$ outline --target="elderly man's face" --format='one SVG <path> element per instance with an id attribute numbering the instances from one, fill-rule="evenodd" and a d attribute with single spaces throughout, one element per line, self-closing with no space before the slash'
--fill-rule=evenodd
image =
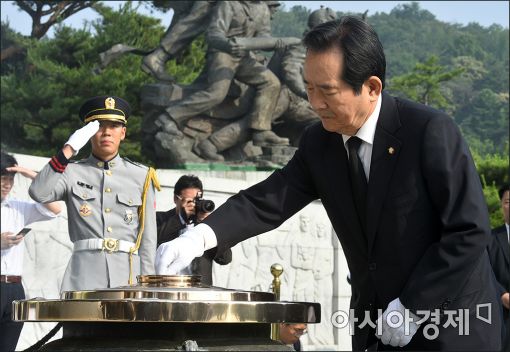
<path id="1" fill-rule="evenodd" d="M 308 99 L 315 112 L 320 116 L 323 126 L 328 131 L 353 136 L 368 118 L 375 108 L 380 91 L 374 95 L 374 87 L 371 85 L 372 81 L 368 80 L 363 84 L 360 94 L 356 94 L 352 87 L 341 79 L 344 65 L 343 55 L 339 49 L 333 48 L 324 51 L 316 52 L 308 50 L 304 66 L 304 73 Z"/>

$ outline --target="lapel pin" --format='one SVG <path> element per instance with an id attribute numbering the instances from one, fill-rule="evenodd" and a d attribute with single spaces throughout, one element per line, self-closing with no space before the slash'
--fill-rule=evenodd
<path id="1" fill-rule="evenodd" d="M 391 155 L 393 155 L 395 153 L 395 149 L 393 147 L 389 147 L 388 149 L 388 153 Z"/>

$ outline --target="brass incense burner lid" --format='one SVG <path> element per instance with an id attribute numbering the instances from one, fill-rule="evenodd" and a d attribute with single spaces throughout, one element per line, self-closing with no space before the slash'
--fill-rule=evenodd
<path id="1" fill-rule="evenodd" d="M 275 301 L 275 297 L 273 293 L 269 292 L 247 291 L 234 290 L 211 286 L 201 284 L 201 276 L 197 275 L 141 275 L 137 277 L 138 285 L 82 291 L 66 291 L 61 294 L 61 298 L 65 300 L 73 300 L 80 299 L 84 300 L 97 299 L 121 300 L 124 299 L 160 299 L 182 301 L 243 301 L 260 302 L 265 301 L 270 302 Z"/>
<path id="2" fill-rule="evenodd" d="M 200 276 L 173 275 L 171 276 L 150 275 L 137 277 L 138 283 L 134 285 L 83 291 L 69 291 L 63 292 L 60 299 L 46 299 L 38 298 L 13 302 L 13 315 L 15 321 L 85 321 L 108 322 L 169 322 L 210 323 L 264 323 L 293 322 L 316 323 L 320 322 L 320 304 L 307 302 L 294 302 L 276 301 L 274 293 L 266 292 L 235 290 L 203 285 L 200 280 Z"/>
<path id="3" fill-rule="evenodd" d="M 194 286 L 196 287 L 201 286 L 201 275 L 141 275 L 137 276 L 138 286 L 149 287 L 190 287 Z"/>

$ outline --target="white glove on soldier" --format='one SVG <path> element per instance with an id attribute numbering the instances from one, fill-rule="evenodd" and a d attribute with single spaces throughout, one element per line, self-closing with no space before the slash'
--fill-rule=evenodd
<path id="1" fill-rule="evenodd" d="M 175 275 L 190 264 L 195 257 L 199 257 L 203 255 L 204 251 L 217 246 L 216 237 L 212 229 L 207 224 L 199 224 L 184 233 L 172 241 L 166 242 L 160 245 L 157 250 L 155 261 L 156 274 L 161 275 Z"/>
<path id="2" fill-rule="evenodd" d="M 418 316 L 408 310 L 408 313 L 411 321 L 409 321 L 409 332 L 405 331 L 406 324 L 405 309 L 398 297 L 389 303 L 387 309 L 383 312 L 382 316 L 377 319 L 377 327 L 376 331 L 380 330 L 380 326 L 382 323 L 382 335 L 376 334 L 383 344 L 388 345 L 388 344 L 394 347 L 402 347 L 407 345 L 417 331 L 420 326 L 414 322 L 421 320 Z M 395 327 L 390 326 L 388 323 L 388 314 L 392 312 L 400 313 L 402 317 L 392 316 L 391 315 L 389 320 L 394 323 L 400 320 L 402 323 Z"/>
<path id="3" fill-rule="evenodd" d="M 70 145 L 74 152 L 75 156 L 79 151 L 90 139 L 99 129 L 100 125 L 99 121 L 96 120 L 89 123 L 83 127 L 77 130 L 71 135 L 69 139 L 64 145 Z"/>

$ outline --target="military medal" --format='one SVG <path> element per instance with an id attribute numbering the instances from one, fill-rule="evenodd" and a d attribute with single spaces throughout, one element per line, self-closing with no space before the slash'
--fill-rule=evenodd
<path id="1" fill-rule="evenodd" d="M 91 209 L 88 204 L 87 202 L 86 202 L 82 204 L 79 210 L 80 215 L 84 217 L 86 217 L 92 214 Z"/>
<path id="2" fill-rule="evenodd" d="M 131 224 L 133 220 L 133 214 L 132 210 L 126 210 L 125 213 L 126 211 L 124 218 L 125 223 L 127 224 Z"/>

